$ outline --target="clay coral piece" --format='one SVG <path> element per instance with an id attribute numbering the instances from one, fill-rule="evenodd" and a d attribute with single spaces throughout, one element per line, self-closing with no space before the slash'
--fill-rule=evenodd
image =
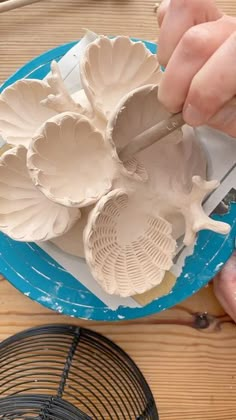
<path id="1" fill-rule="evenodd" d="M 181 204 L 181 211 L 184 216 L 185 220 L 185 232 L 184 243 L 187 245 L 191 245 L 194 241 L 196 237 L 196 233 L 202 230 L 210 230 L 219 233 L 224 234 L 228 234 L 230 231 L 230 225 L 226 223 L 222 222 L 216 221 L 207 216 L 202 207 L 202 203 L 204 199 L 208 194 L 216 189 L 220 185 L 218 181 L 214 180 L 210 181 L 204 181 L 201 177 L 197 176 L 193 176 L 192 181 L 192 189 L 189 195 L 185 196 Z"/>
<path id="2" fill-rule="evenodd" d="M 175 242 L 172 237 L 171 232 L 171 225 L 163 219 L 154 215 L 150 208 L 143 206 L 131 196 L 119 189 L 112 191 L 100 200 L 90 214 L 88 222 L 84 232 L 84 239 L 86 259 L 92 274 L 104 290 L 110 294 L 115 294 L 125 297 L 145 292 L 161 282 L 167 270 L 172 266 L 172 260 L 175 249 Z"/>
<path id="3" fill-rule="evenodd" d="M 75 102 L 71 95 L 68 92 L 63 81 L 60 71 L 58 63 L 56 61 L 52 61 L 51 66 L 51 73 L 46 80 L 51 89 L 51 93 L 47 97 L 41 101 L 41 104 L 46 106 L 46 107 L 50 108 L 59 113 L 67 111 L 76 112 L 82 114 L 84 113 L 84 109 L 79 103 Z"/>
<path id="4" fill-rule="evenodd" d="M 43 123 L 53 116 L 56 112 L 42 105 L 41 102 L 46 99 L 51 92 L 51 89 L 44 81 L 25 79 L 16 82 L 10 87 L 6 88 L 0 96 L 0 133 L 6 142 L 12 145 L 21 145 L 28 146 L 36 129 Z"/>
<path id="5" fill-rule="evenodd" d="M 66 206 L 77 207 L 84 207 L 94 203 L 112 188 L 113 162 L 109 145 L 106 147 L 102 134 L 93 127 L 89 120 L 79 114 L 73 113 L 63 113 L 47 121 L 41 128 L 30 144 L 28 155 L 27 164 L 34 183 L 49 199 Z"/>
<path id="6" fill-rule="evenodd" d="M 99 37 L 96 41 L 90 44 L 87 48 L 80 64 L 81 81 L 86 94 L 95 112 L 99 113 L 103 118 L 107 119 L 114 108 L 123 97 L 130 91 L 140 86 L 150 84 L 156 84 L 160 81 L 161 75 L 160 67 L 155 55 L 151 54 L 142 42 L 132 42 L 128 37 L 118 37 L 111 39 L 104 37 Z"/>
<path id="7" fill-rule="evenodd" d="M 51 72 L 46 80 L 51 89 L 51 93 L 45 98 L 40 103 L 50 108 L 58 113 L 71 112 L 78 113 L 87 117 L 90 121 L 99 131 L 104 132 L 106 126 L 106 122 L 98 114 L 94 114 L 90 103 L 83 89 L 80 90 L 71 95 L 69 93 L 62 78 L 59 66 L 54 60 L 51 64 Z"/>
<path id="8" fill-rule="evenodd" d="M 42 241 L 47 240 L 62 234 L 69 230 L 80 216 L 80 211 L 77 209 L 72 209 L 61 206 L 50 201 L 34 186 L 27 171 L 26 162 L 27 149 L 22 146 L 18 146 L 4 153 L 0 160 L 0 230 L 5 233 L 13 239 L 20 241 Z"/>

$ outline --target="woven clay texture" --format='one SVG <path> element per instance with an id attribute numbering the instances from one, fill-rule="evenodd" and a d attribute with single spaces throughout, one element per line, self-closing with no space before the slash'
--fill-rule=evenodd
<path id="1" fill-rule="evenodd" d="M 172 259 L 175 249 L 175 242 L 172 237 L 171 232 L 171 225 L 162 218 L 153 216 L 150 210 L 137 206 L 138 203 L 121 190 L 114 190 L 100 200 L 90 214 L 88 223 L 85 229 L 84 234 L 85 253 L 87 262 L 94 277 L 105 291 L 110 294 L 115 294 L 125 297 L 145 292 L 161 282 L 167 270 L 172 266 Z"/>

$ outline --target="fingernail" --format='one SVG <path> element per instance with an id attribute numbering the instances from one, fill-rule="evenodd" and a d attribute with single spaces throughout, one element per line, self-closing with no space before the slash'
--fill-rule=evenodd
<path id="1" fill-rule="evenodd" d="M 184 109 L 183 111 L 183 115 L 184 119 L 188 125 L 196 127 L 197 126 L 199 126 L 203 124 L 205 119 L 204 116 L 200 110 L 194 106 L 190 104 L 188 104 Z"/>

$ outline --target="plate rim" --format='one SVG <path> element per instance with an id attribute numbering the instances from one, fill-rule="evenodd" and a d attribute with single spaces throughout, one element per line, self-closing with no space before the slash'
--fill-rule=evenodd
<path id="1" fill-rule="evenodd" d="M 0 255 L 0 271 L 5 278 L 18 290 L 33 300 L 48 308 L 60 313 L 81 319 L 97 321 L 117 321 L 132 320 L 156 314 L 161 311 L 174 306 L 194 294 L 207 284 L 220 270 L 222 266 L 230 257 L 234 249 L 234 245 L 236 229 L 236 217 L 232 216 L 236 213 L 236 203 L 232 203 L 229 212 L 224 217 L 220 216 L 215 216 L 215 220 L 222 220 L 231 222 L 233 235 L 222 238 L 222 235 L 217 235 L 210 232 L 201 232 L 198 241 L 206 242 L 205 250 L 209 250 L 210 243 L 212 243 L 211 249 L 214 255 L 204 266 L 202 272 L 197 272 L 197 276 L 201 275 L 201 280 L 194 288 L 185 286 L 181 292 L 181 297 L 178 293 L 173 300 L 173 293 L 174 287 L 170 293 L 154 300 L 145 306 L 134 308 L 123 306 L 119 306 L 117 310 L 113 310 L 107 307 L 99 308 L 94 307 L 90 311 L 84 310 L 81 306 L 72 312 L 72 302 L 65 302 L 61 310 L 46 301 L 42 302 L 36 288 L 32 285 L 27 287 L 32 289 L 25 292 L 25 283 L 26 279 L 22 279 L 12 266 L 7 263 L 4 258 L 4 248 Z M 10 76 L 0 87 L 0 92 L 18 80 L 27 77 L 42 67 L 49 66 L 53 59 L 61 58 L 67 51 L 75 45 L 78 41 L 74 41 L 58 46 L 43 53 L 31 60 Z M 154 43 L 134 38 L 131 38 L 135 41 L 142 41 L 148 48 L 151 52 L 155 53 L 157 47 Z M 183 278 L 189 275 L 183 270 L 182 274 L 178 277 L 178 281 Z M 214 263 L 217 255 L 218 263 Z M 43 79 L 44 75 L 36 78 Z M 191 256 L 186 258 L 191 260 Z M 210 240 L 214 237 L 213 242 Z M 42 249 L 38 247 L 43 253 Z"/>

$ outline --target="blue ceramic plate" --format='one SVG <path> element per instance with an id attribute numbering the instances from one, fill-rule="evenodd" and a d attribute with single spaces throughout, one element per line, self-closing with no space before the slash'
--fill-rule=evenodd
<path id="1" fill-rule="evenodd" d="M 153 314 L 175 305 L 193 294 L 209 282 L 228 259 L 233 252 L 236 233 L 236 204 L 232 203 L 227 213 L 222 216 L 214 215 L 215 219 L 222 220 L 231 224 L 232 228 L 230 235 L 226 237 L 206 231 L 200 233 L 195 250 L 194 255 L 187 258 L 184 269 L 171 292 L 167 295 L 157 299 L 144 307 L 133 308 L 121 306 L 115 311 L 108 307 L 38 246 L 34 244 L 16 242 L 0 233 L 0 271 L 17 289 L 34 300 L 49 308 L 74 317 L 94 320 L 111 321 L 123 319 L 129 320 Z M 43 79 L 50 70 L 50 63 L 53 59 L 58 61 L 77 42 L 73 42 L 56 48 L 36 58 L 27 64 L 10 77 L 1 88 L 1 91 L 17 80 L 25 77 L 30 78 Z M 156 53 L 156 45 L 144 42 L 151 52 Z"/>

